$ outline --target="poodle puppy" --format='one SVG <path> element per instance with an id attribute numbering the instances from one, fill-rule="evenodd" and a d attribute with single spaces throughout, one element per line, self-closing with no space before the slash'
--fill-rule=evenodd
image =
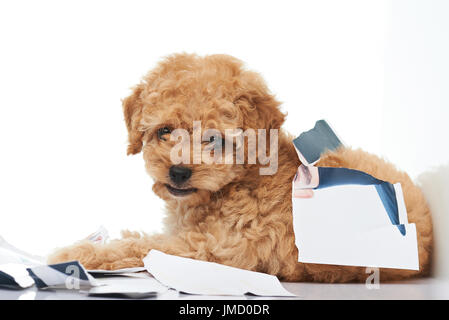
<path id="1" fill-rule="evenodd" d="M 129 137 L 128 154 L 136 154 L 142 151 L 148 173 L 154 180 L 153 191 L 166 202 L 165 233 L 150 235 L 124 231 L 121 239 L 113 240 L 106 244 L 95 244 L 85 240 L 68 247 L 56 250 L 49 258 L 49 264 L 78 259 L 87 269 L 113 269 L 142 266 L 142 260 L 152 248 L 174 255 L 209 261 L 236 267 L 275 275 L 284 281 L 344 282 L 365 281 L 368 276 L 363 267 L 298 263 L 292 223 L 292 180 L 300 164 L 292 142 L 293 137 L 281 129 L 285 116 L 279 109 L 280 104 L 270 92 L 261 77 L 256 73 L 245 69 L 241 61 L 226 55 L 213 55 L 202 57 L 191 54 L 175 54 L 164 59 L 135 86 L 131 95 L 123 100 L 123 110 Z M 183 128 L 192 136 L 194 120 L 199 122 L 202 129 L 214 129 L 223 133 L 227 129 L 278 129 L 277 150 L 278 167 L 274 174 L 260 174 L 259 168 L 266 167 L 266 163 L 204 163 L 175 165 L 171 160 L 171 152 L 177 142 L 170 138 L 175 129 Z M 397 280 L 429 274 L 432 246 L 432 226 L 429 208 L 421 191 L 406 174 L 380 158 L 360 150 L 343 148 L 322 157 L 317 166 L 344 167 L 364 171 L 381 180 L 402 184 L 409 221 L 417 226 L 420 271 L 380 269 L 381 281 Z M 202 141 L 201 148 L 205 149 L 221 140 L 210 137 L 207 145 Z M 249 155 L 246 139 L 244 145 L 245 157 Z M 215 147 L 211 153 L 221 153 Z"/>

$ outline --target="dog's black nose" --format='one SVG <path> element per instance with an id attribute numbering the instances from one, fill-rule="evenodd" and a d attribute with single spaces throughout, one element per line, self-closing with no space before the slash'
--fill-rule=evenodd
<path id="1" fill-rule="evenodd" d="M 174 183 L 179 184 L 180 184 L 186 181 L 191 177 L 192 173 L 192 171 L 188 168 L 180 166 L 171 166 L 169 170 L 169 174 L 170 178 Z"/>

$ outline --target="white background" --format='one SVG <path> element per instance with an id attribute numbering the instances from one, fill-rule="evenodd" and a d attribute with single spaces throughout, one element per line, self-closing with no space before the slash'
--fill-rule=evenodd
<path id="1" fill-rule="evenodd" d="M 246 61 L 248 67 L 261 73 L 288 113 L 285 128 L 296 135 L 310 128 L 318 118 L 327 118 L 347 144 L 386 156 L 415 177 L 435 165 L 447 163 L 449 159 L 447 143 L 449 111 L 448 80 L 448 4 L 442 1 L 227 1 L 11 1 L 0 4 L 0 234 L 17 247 L 39 254 L 47 254 L 53 247 L 68 244 L 87 235 L 102 224 L 116 237 L 122 228 L 149 232 L 161 230 L 164 203 L 151 192 L 151 178 L 146 175 L 141 155 L 126 157 L 126 134 L 120 100 L 130 93 L 129 89 L 163 56 L 176 52 L 194 52 L 200 54 L 227 53 Z"/>

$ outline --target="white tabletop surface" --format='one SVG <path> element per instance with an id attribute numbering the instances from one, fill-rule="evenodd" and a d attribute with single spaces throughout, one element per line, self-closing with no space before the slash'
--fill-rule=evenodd
<path id="1" fill-rule="evenodd" d="M 298 296 L 295 298 L 285 298 L 288 299 L 449 299 L 449 282 L 431 278 L 402 282 L 380 284 L 379 289 L 368 289 L 365 284 L 333 284 L 311 283 L 283 283 L 286 289 Z M 0 289 L 0 299 L 15 299 L 58 300 L 99 299 L 105 299 L 97 297 L 89 297 L 86 292 L 66 290 L 38 290 L 34 287 L 23 290 L 10 290 Z M 192 299 L 196 300 L 201 299 L 242 299 L 246 300 L 271 299 L 277 299 L 272 297 L 242 296 L 209 296 L 181 294 L 173 290 L 169 291 L 155 298 L 148 299 L 182 299 L 188 300 Z"/>

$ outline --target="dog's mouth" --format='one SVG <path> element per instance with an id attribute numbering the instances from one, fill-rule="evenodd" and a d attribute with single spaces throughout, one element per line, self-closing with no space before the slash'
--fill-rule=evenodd
<path id="1" fill-rule="evenodd" d="M 175 188 L 167 184 L 165 184 L 165 185 L 167 189 L 172 195 L 177 196 L 185 196 L 193 193 L 197 191 L 197 189 L 195 188 L 185 188 L 183 189 Z"/>

